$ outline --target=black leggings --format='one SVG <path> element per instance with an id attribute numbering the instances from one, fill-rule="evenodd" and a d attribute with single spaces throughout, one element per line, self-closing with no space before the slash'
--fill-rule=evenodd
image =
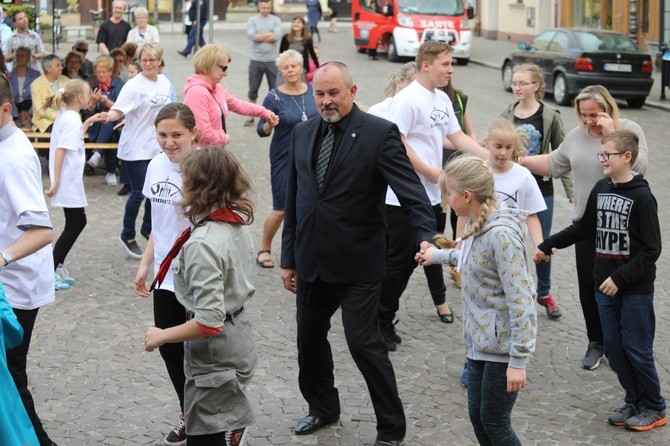
<path id="1" fill-rule="evenodd" d="M 77 239 L 87 224 L 87 220 L 84 208 L 64 208 L 65 222 L 65 226 L 53 249 L 54 269 L 65 262 L 66 257 Z"/>
<path id="2" fill-rule="evenodd" d="M 186 322 L 186 316 L 184 307 L 177 300 L 174 291 L 155 289 L 153 293 L 154 301 L 154 319 L 156 327 L 164 329 L 182 324 Z M 184 409 L 184 387 L 185 383 L 184 366 L 184 351 L 183 342 L 177 343 L 169 343 L 159 347 L 159 351 L 165 363 L 167 371 L 173 386 L 177 394 L 182 412 Z"/>

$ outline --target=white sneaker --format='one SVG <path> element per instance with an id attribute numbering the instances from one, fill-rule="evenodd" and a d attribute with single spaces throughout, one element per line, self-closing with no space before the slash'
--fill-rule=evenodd
<path id="1" fill-rule="evenodd" d="M 105 178 L 107 186 L 115 186 L 118 184 L 117 181 L 116 174 L 112 173 L 107 173 Z"/>
<path id="2" fill-rule="evenodd" d="M 94 152 L 87 162 L 87 164 L 93 168 L 94 168 L 98 167 L 101 157 L 101 156 L 100 152 Z"/>

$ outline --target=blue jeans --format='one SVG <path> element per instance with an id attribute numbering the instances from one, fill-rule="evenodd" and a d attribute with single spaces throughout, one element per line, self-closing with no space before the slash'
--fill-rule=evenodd
<path id="1" fill-rule="evenodd" d="M 145 208 L 141 230 L 141 234 L 148 237 L 151 232 L 151 210 L 150 201 L 144 197 L 142 191 L 146 175 L 148 165 L 151 160 L 140 160 L 138 161 L 122 161 L 122 168 L 130 183 L 131 190 L 127 200 L 123 220 L 123 230 L 120 237 L 124 240 L 131 240 L 135 239 L 136 233 L 135 227 L 137 216 L 143 200 L 145 200 Z"/>
<path id="2" fill-rule="evenodd" d="M 508 393 L 506 373 L 509 364 L 468 359 L 468 380 L 467 384 L 468 406 L 469 415 L 475 434 L 480 445 L 506 446 L 507 445 L 520 446 L 521 444 L 511 425 L 511 415 L 518 393 Z"/>
<path id="3" fill-rule="evenodd" d="M 203 36 L 204 28 L 206 22 L 204 22 L 199 26 L 191 26 L 187 39 L 187 44 L 184 50 L 183 49 L 184 54 L 190 54 L 195 46 L 196 33 L 200 32 L 199 33 L 199 48 L 203 47 L 206 44 Z"/>
<path id="4" fill-rule="evenodd" d="M 542 297 L 550 294 L 551 282 L 551 261 L 536 263 L 537 285 L 537 295 Z M 552 221 L 553 217 L 554 199 L 553 195 L 543 197 L 546 205 L 547 209 L 537 214 L 541 225 L 543 238 L 547 238 L 551 233 Z"/>
<path id="5" fill-rule="evenodd" d="M 625 402 L 634 404 L 640 408 L 646 408 L 656 410 L 665 410 L 666 406 L 665 400 L 660 391 L 660 384 L 653 356 L 653 345 L 655 333 L 655 315 L 653 303 L 653 293 L 609 297 L 597 290 L 596 295 L 603 332 L 605 351 L 610 367 L 617 375 L 619 381 L 625 391 Z"/>

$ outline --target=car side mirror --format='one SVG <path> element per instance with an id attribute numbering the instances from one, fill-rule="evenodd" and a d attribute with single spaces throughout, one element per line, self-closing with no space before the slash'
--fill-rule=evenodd
<path id="1" fill-rule="evenodd" d="M 467 9 L 467 15 L 468 19 L 472 19 L 475 17 L 474 8 L 473 6 L 469 6 Z"/>

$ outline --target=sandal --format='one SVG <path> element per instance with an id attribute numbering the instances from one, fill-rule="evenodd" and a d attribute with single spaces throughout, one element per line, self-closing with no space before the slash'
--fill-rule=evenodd
<path id="1" fill-rule="evenodd" d="M 259 259 L 262 254 L 271 254 L 271 250 L 260 250 L 257 255 L 256 262 L 260 267 L 265 268 L 274 268 L 275 266 L 273 261 L 271 257 L 263 260 Z"/>

